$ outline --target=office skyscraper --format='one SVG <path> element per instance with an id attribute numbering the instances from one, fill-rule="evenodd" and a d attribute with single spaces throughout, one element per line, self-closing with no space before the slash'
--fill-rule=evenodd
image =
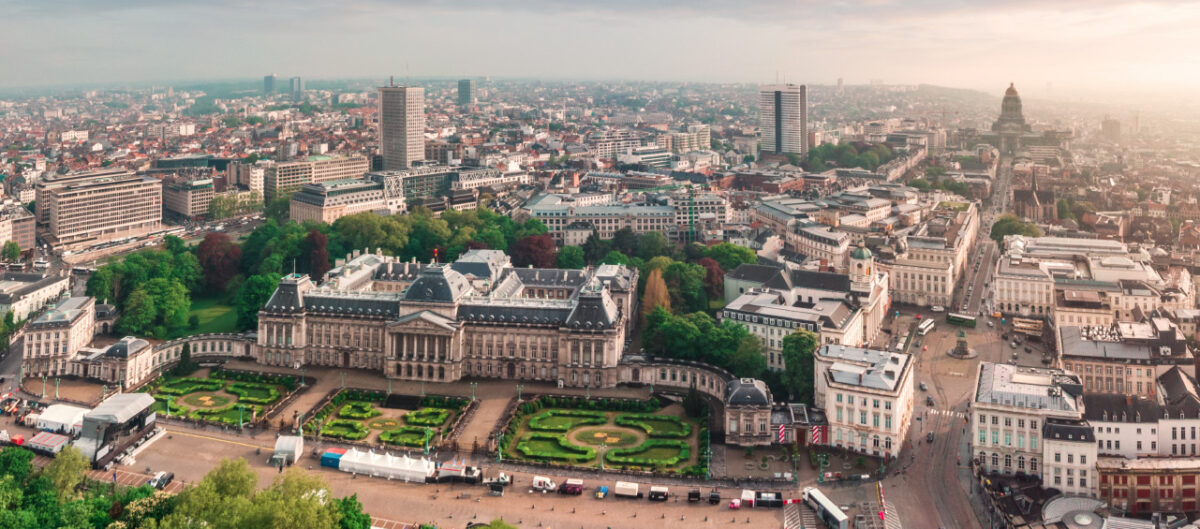
<path id="1" fill-rule="evenodd" d="M 294 99 L 301 99 L 303 95 L 304 89 L 304 83 L 302 77 L 292 77 L 290 81 L 290 87 L 291 97 Z"/>
<path id="2" fill-rule="evenodd" d="M 383 157 L 383 170 L 397 170 L 408 169 L 413 162 L 424 160 L 424 130 L 425 124 L 423 88 L 417 87 L 391 85 L 379 88 L 380 120 L 380 150 Z"/>
<path id="3" fill-rule="evenodd" d="M 270 95 L 276 93 L 277 78 L 276 74 L 272 74 L 264 76 L 264 87 L 263 85 L 264 94 Z"/>
<path id="4" fill-rule="evenodd" d="M 807 98 L 805 85 L 764 85 L 760 90 L 760 114 L 761 148 L 763 154 L 785 155 L 791 153 L 803 156 L 808 152 L 807 115 Z"/>
<path id="5" fill-rule="evenodd" d="M 458 106 L 466 106 L 474 104 L 476 102 L 475 81 L 471 79 L 458 80 Z"/>

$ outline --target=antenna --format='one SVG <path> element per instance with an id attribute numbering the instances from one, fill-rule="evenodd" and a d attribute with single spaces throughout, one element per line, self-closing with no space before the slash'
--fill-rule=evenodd
<path id="1" fill-rule="evenodd" d="M 395 86 L 394 81 L 394 75 L 393 75 L 389 77 L 389 86 L 393 87 Z"/>
<path id="2" fill-rule="evenodd" d="M 293 262 L 293 277 L 297 276 L 296 275 L 296 261 L 294 257 Z"/>

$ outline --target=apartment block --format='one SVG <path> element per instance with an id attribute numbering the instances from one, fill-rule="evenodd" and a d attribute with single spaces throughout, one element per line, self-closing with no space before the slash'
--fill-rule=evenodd
<path id="1" fill-rule="evenodd" d="M 328 223 L 332 223 L 341 217 L 366 212 L 378 212 L 388 214 L 400 213 L 406 211 L 406 203 L 402 194 L 389 195 L 384 182 L 379 179 L 339 180 L 306 184 L 292 196 L 290 204 L 290 218 L 299 222 L 309 220 Z"/>
<path id="2" fill-rule="evenodd" d="M 63 175 L 63 177 L 39 182 L 37 202 L 39 221 L 39 235 L 52 246 L 59 248 L 73 248 L 128 237 L 140 236 L 160 229 L 163 205 L 162 200 L 163 184 L 157 179 L 135 175 L 126 171 Z"/>
<path id="3" fill-rule="evenodd" d="M 166 213 L 190 219 L 208 216 L 210 203 L 214 197 L 214 187 L 212 178 L 190 178 L 179 176 L 163 178 L 163 205 Z"/>
<path id="4" fill-rule="evenodd" d="M 263 187 L 265 200 L 268 202 L 279 196 L 297 191 L 304 184 L 308 183 L 361 178 L 369 169 L 370 163 L 367 158 L 354 156 L 349 157 L 335 156 L 311 156 L 304 160 L 271 164 L 265 167 Z"/>

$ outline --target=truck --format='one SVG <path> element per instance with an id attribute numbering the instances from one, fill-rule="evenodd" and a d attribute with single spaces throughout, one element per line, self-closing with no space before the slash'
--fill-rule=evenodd
<path id="1" fill-rule="evenodd" d="M 502 487 L 509 485 L 511 480 L 507 474 L 503 472 L 500 472 L 495 475 L 486 475 L 482 481 L 482 484 L 486 486 L 498 485 Z"/>
<path id="2" fill-rule="evenodd" d="M 640 499 L 642 494 L 639 490 L 639 484 L 630 482 L 618 481 L 614 484 L 613 495 L 620 497 L 636 498 Z"/>
<path id="3" fill-rule="evenodd" d="M 649 499 L 651 501 L 659 501 L 664 502 L 668 500 L 669 496 L 669 492 L 667 487 L 663 486 L 653 486 L 650 488 Z"/>
<path id="4" fill-rule="evenodd" d="M 544 476 L 534 476 L 532 479 L 531 486 L 534 491 L 551 492 L 556 490 L 556 483 L 549 478 Z"/>
<path id="5" fill-rule="evenodd" d="M 581 495 L 583 491 L 584 485 L 583 481 L 579 479 L 568 479 L 558 487 L 558 493 L 566 495 Z"/>
<path id="6" fill-rule="evenodd" d="M 756 495 L 754 505 L 755 507 L 772 508 L 782 508 L 784 504 L 784 500 L 782 494 L 778 492 L 757 492 Z"/>

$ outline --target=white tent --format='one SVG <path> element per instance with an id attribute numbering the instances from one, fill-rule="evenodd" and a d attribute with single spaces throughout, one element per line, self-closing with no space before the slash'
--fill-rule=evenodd
<path id="1" fill-rule="evenodd" d="M 339 469 L 345 472 L 406 481 L 411 482 L 424 482 L 435 473 L 435 462 L 422 458 L 412 458 L 406 455 L 394 456 L 387 453 L 379 454 L 372 451 L 359 451 L 355 449 L 350 449 L 340 459 Z"/>
<path id="2" fill-rule="evenodd" d="M 44 431 L 74 435 L 78 433 L 82 426 L 83 416 L 90 411 L 89 409 L 63 404 L 55 404 L 46 408 L 41 414 L 37 421 L 37 429 Z"/>

